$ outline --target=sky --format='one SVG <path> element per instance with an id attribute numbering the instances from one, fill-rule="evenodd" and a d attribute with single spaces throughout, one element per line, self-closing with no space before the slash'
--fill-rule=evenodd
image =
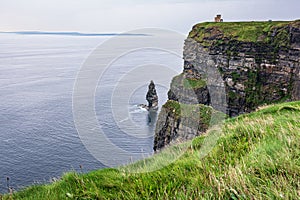
<path id="1" fill-rule="evenodd" d="M 99 33 L 119 33 L 141 28 L 153 27 L 173 30 L 186 34 L 194 24 L 206 21 L 213 21 L 215 14 L 221 14 L 225 21 L 242 21 L 265 20 L 291 20 L 300 19 L 300 0 L 0 0 L 0 31 L 69 31 Z"/>

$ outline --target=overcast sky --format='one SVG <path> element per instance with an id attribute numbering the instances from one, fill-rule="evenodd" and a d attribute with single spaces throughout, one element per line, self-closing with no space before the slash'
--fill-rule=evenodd
<path id="1" fill-rule="evenodd" d="M 0 31 L 16 31 L 29 30 L 52 31 L 68 31 L 91 32 L 123 32 L 139 28 L 152 27 L 166 28 L 178 31 L 182 33 L 187 33 L 194 24 L 205 21 L 212 21 L 214 16 L 219 13 L 223 15 L 224 21 L 263 20 L 292 20 L 300 18 L 300 0 L 0 0 Z"/>

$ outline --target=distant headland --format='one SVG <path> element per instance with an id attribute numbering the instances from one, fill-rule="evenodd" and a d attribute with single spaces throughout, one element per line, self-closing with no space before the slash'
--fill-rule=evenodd
<path id="1" fill-rule="evenodd" d="M 120 33 L 90 33 L 72 32 L 57 32 L 39 31 L 18 31 L 14 32 L 0 32 L 0 34 L 11 34 L 28 35 L 55 35 L 72 36 L 148 36 L 150 35 L 144 34 L 138 34 Z"/>

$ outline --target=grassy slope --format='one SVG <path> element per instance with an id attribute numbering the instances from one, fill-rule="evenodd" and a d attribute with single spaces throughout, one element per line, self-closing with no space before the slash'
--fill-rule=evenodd
<path id="1" fill-rule="evenodd" d="M 168 166 L 156 171 L 147 173 L 129 173 L 128 170 L 135 169 L 145 170 L 150 166 L 159 166 L 172 149 L 180 149 L 181 147 L 173 147 L 148 159 L 120 169 L 106 169 L 96 171 L 86 174 L 67 173 L 61 180 L 49 185 L 41 186 L 33 186 L 13 195 L 11 199 L 65 199 L 68 195 L 70 199 L 174 199 L 209 199 L 214 198 L 231 199 L 297 199 L 300 195 L 300 102 L 293 102 L 280 104 L 262 109 L 257 112 L 226 120 L 222 135 L 208 156 L 201 158 L 202 147 L 206 138 L 210 136 L 209 132 L 204 136 L 198 137 L 190 143 L 181 144 L 189 147 L 180 158 Z M 3 199 L 9 199 L 8 195 Z M 143 166 L 147 163 L 147 167 Z"/>

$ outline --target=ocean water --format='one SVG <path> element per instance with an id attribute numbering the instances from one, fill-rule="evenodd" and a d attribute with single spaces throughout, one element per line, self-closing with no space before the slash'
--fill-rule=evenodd
<path id="1" fill-rule="evenodd" d="M 95 157 L 83 143 L 74 123 L 73 112 L 73 101 L 72 96 L 77 75 L 96 48 L 104 42 L 110 41 L 111 37 L 107 36 L 88 36 L 80 37 L 64 35 L 33 35 L 11 34 L 0 34 L 0 193 L 7 191 L 6 177 L 10 177 L 10 186 L 16 190 L 34 183 L 42 183 L 50 181 L 54 178 L 58 178 L 65 172 L 72 170 L 81 172 L 80 165 L 84 168 L 81 171 L 85 172 L 105 167 L 109 167 Z M 134 158 L 139 159 L 152 154 L 153 137 L 156 114 L 149 116 L 148 112 L 140 108 L 137 104 L 147 103 L 145 99 L 148 84 L 151 79 L 158 81 L 157 88 L 160 106 L 167 100 L 168 84 L 173 76 L 159 76 L 164 81 L 156 80 L 155 74 L 150 76 L 151 69 L 157 70 L 157 66 L 172 68 L 174 74 L 179 73 L 182 67 L 182 58 L 161 50 L 147 48 L 129 52 L 112 62 L 99 79 L 95 91 L 95 115 L 103 132 L 110 142 L 130 155 L 139 155 Z M 133 158 L 129 157 L 116 162 L 118 165 L 130 163 Z M 107 154 L 100 143 L 97 149 L 100 153 Z M 114 155 L 107 155 L 106 159 L 112 159 L 119 160 Z M 141 133 L 142 137 L 137 137 L 137 133 Z"/>

